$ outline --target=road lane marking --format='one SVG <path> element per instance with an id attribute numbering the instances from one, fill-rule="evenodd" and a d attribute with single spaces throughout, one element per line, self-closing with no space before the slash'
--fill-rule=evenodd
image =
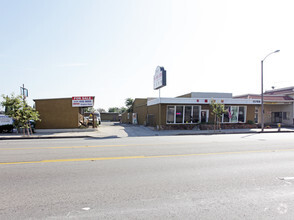
<path id="1" fill-rule="evenodd" d="M 24 164 L 26 164 L 45 163 L 66 162 L 71 162 L 90 161 L 111 160 L 132 159 L 138 159 L 159 158 L 180 157 L 195 156 L 199 156 L 220 155 L 241 154 L 255 153 L 259 153 L 278 152 L 285 152 L 294 151 L 294 149 L 282 149 L 278 150 L 267 150 L 249 151 L 229 152 L 222 152 L 206 153 L 186 154 L 166 155 L 159 155 L 139 156 L 132 156 L 112 157 L 108 157 L 88 158 L 82 158 L 62 159 L 45 160 L 37 161 L 30 161 L 10 162 L 0 162 L 0 165 Z"/>
<path id="2" fill-rule="evenodd" d="M 89 161 L 106 160 L 111 160 L 128 159 L 133 159 L 144 158 L 144 156 L 128 156 L 124 157 L 113 157 L 89 158 L 82 158 L 64 159 L 60 159 L 48 160 L 34 161 L 16 162 L 1 162 L 0 165 L 9 164 L 25 164 L 42 163 L 46 163 L 63 162 L 72 162 Z"/>
<path id="3" fill-rule="evenodd" d="M 279 177 L 280 180 L 294 180 L 294 177 Z"/>

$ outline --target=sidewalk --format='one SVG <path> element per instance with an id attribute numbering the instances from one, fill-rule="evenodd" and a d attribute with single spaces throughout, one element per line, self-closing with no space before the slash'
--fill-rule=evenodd
<path id="1" fill-rule="evenodd" d="M 0 133 L 0 140 L 7 140 L 30 139 L 40 139 L 63 138 L 95 138 L 99 139 L 116 138 L 132 137 L 151 136 L 162 136 L 185 135 L 205 135 L 228 134 L 232 134 L 261 133 L 261 129 L 229 129 L 217 131 L 211 130 L 162 130 L 158 131 L 153 128 L 149 127 L 132 125 L 115 123 L 105 122 L 97 128 L 77 129 L 36 129 L 36 133 L 30 136 L 23 136 L 22 134 L 12 133 Z M 278 128 L 272 128 L 270 129 L 264 129 L 264 133 L 278 133 Z M 280 133 L 287 132 L 294 132 L 294 128 L 281 128 Z"/>

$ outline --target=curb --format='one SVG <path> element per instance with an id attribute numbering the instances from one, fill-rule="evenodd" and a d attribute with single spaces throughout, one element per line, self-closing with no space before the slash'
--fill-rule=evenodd
<path id="1" fill-rule="evenodd" d="M 262 134 L 279 133 L 291 133 L 291 132 L 293 133 L 294 131 L 267 131 L 263 132 L 259 131 L 252 131 L 244 132 L 246 131 L 240 132 L 224 132 L 220 131 L 222 132 L 218 132 L 212 133 L 214 132 L 209 133 L 211 132 L 203 133 L 189 133 L 173 134 L 174 135 L 211 135 L 228 134 Z M 170 135 L 165 135 L 168 136 Z"/>
<path id="2" fill-rule="evenodd" d="M 258 134 L 283 133 L 293 133 L 294 131 L 288 130 L 290 131 L 267 131 L 263 132 L 259 131 L 249 131 L 231 132 L 227 132 L 223 131 L 217 132 L 213 132 L 193 133 L 184 133 L 166 134 L 161 134 L 147 135 L 147 137 L 150 136 L 179 136 L 198 135 L 211 135 L 230 134 Z M 80 135 L 78 136 L 33 136 L 25 137 L 27 136 L 17 137 L 0 137 L 0 140 L 22 140 L 41 139 L 60 139 L 79 138 L 96 138 L 101 139 L 108 138 L 110 137 L 99 137 L 87 135 Z M 134 136 L 137 137 L 141 137 L 139 136 Z"/>
<path id="3" fill-rule="evenodd" d="M 90 138 L 93 136 L 37 136 L 33 137 L 29 136 L 31 137 L 0 137 L 0 140 L 24 140 L 28 139 L 26 140 L 35 139 L 58 139 L 75 138 Z"/>

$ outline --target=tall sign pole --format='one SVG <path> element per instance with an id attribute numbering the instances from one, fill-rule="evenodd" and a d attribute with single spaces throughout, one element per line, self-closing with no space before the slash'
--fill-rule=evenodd
<path id="1" fill-rule="evenodd" d="M 153 86 L 154 90 L 159 90 L 159 99 L 158 110 L 159 114 L 158 121 L 158 130 L 160 130 L 161 126 L 161 99 L 160 88 L 166 86 L 166 69 L 165 71 L 164 67 L 157 66 L 154 77 L 153 78 Z"/>
<path id="2" fill-rule="evenodd" d="M 24 102 L 27 96 L 28 98 L 28 89 L 24 87 L 24 83 L 22 87 L 20 87 L 21 96 L 22 94 L 23 98 L 23 100 Z"/>

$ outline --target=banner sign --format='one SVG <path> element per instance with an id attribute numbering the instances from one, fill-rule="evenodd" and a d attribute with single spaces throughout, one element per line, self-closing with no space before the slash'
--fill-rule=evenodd
<path id="1" fill-rule="evenodd" d="M 72 107 L 93 107 L 94 105 L 94 96 L 80 96 L 76 97 L 72 97 Z"/>
<path id="2" fill-rule="evenodd" d="M 154 90 L 160 89 L 161 88 L 165 86 L 166 86 L 166 72 L 163 67 L 158 66 L 156 69 L 153 82 L 154 83 L 153 88 L 154 86 Z"/>

